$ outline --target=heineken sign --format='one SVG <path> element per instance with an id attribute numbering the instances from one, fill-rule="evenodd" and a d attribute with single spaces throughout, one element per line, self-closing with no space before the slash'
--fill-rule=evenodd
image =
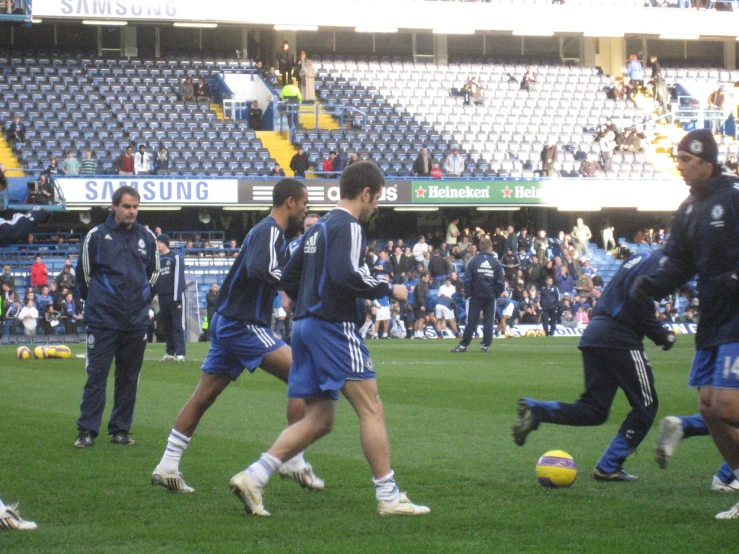
<path id="1" fill-rule="evenodd" d="M 546 182 L 532 181 L 513 182 L 509 181 L 413 181 L 412 202 L 420 204 L 537 204 L 546 205 L 551 203 L 548 198 L 557 193 L 555 187 Z"/>

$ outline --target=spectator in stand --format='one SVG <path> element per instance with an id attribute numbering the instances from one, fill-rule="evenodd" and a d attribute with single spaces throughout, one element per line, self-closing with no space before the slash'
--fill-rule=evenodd
<path id="1" fill-rule="evenodd" d="M 432 168 L 430 173 L 430 177 L 436 179 L 442 179 L 443 175 L 442 171 L 438 163 L 433 161 Z"/>
<path id="2" fill-rule="evenodd" d="M 195 96 L 195 88 L 191 77 L 188 77 L 181 83 L 179 91 L 180 96 L 180 100 L 186 104 L 188 102 L 193 102 L 197 103 Z"/>
<path id="3" fill-rule="evenodd" d="M 573 314 L 571 309 L 565 309 L 560 319 L 560 325 L 565 328 L 574 329 L 578 328 L 578 323 L 575 318 Z"/>
<path id="4" fill-rule="evenodd" d="M 26 139 L 26 129 L 25 125 L 21 121 L 20 116 L 16 115 L 13 122 L 9 126 L 7 130 L 7 137 L 11 143 L 25 143 Z"/>
<path id="5" fill-rule="evenodd" d="M 591 265 L 589 259 L 583 258 L 581 266 L 582 272 L 587 276 L 592 279 L 597 272 L 597 268 L 592 266 Z"/>
<path id="6" fill-rule="evenodd" d="M 735 155 L 731 154 L 733 155 L 730 155 L 727 163 L 726 162 L 726 167 L 733 173 L 736 175 L 739 175 L 739 163 L 737 163 L 737 159 Z"/>
<path id="7" fill-rule="evenodd" d="M 75 275 L 71 273 L 71 267 L 66 265 L 65 265 L 61 272 L 57 276 L 55 280 L 56 284 L 59 289 L 65 287 L 72 291 L 76 285 L 76 280 Z"/>
<path id="8" fill-rule="evenodd" d="M 631 81 L 638 90 L 644 89 L 644 69 L 636 54 L 630 54 L 629 61 L 627 64 L 626 72 Z"/>
<path id="9" fill-rule="evenodd" d="M 3 310 L 3 343 L 9 343 L 11 334 L 16 335 L 18 332 L 18 325 L 19 321 L 18 316 L 21 310 L 21 304 L 17 296 L 14 296 L 12 301 L 8 303 L 7 308 Z"/>
<path id="10" fill-rule="evenodd" d="M 208 323 L 212 322 L 215 313 L 216 305 L 216 301 L 218 294 L 219 288 L 219 284 L 213 283 L 210 288 L 205 297 L 206 303 L 206 315 Z M 210 341 L 210 331 L 209 327 L 205 329 L 204 337 L 206 342 Z"/>
<path id="11" fill-rule="evenodd" d="M 47 167 L 45 172 L 50 179 L 61 174 L 61 170 L 56 159 L 57 158 L 52 157 L 48 166 Z"/>
<path id="12" fill-rule="evenodd" d="M 559 291 L 562 296 L 569 296 L 574 291 L 574 287 L 575 283 L 574 278 L 570 274 L 568 269 L 566 266 L 562 266 L 559 271 L 558 275 L 556 276 L 555 281 L 557 287 Z"/>
<path id="13" fill-rule="evenodd" d="M 48 270 L 45 264 L 44 264 L 40 255 L 36 255 L 33 263 L 31 267 L 31 286 L 38 290 L 42 287 L 48 285 Z"/>
<path id="14" fill-rule="evenodd" d="M 548 177 L 554 177 L 557 168 L 558 154 L 558 149 L 556 145 L 556 142 L 553 137 L 548 137 L 546 144 L 543 148 L 540 155 L 542 166 L 542 175 Z"/>
<path id="15" fill-rule="evenodd" d="M 296 153 L 291 160 L 290 164 L 290 168 L 294 173 L 295 177 L 305 178 L 305 174 L 309 167 L 310 163 L 308 156 L 303 150 L 302 146 L 298 146 Z"/>
<path id="16" fill-rule="evenodd" d="M 464 158 L 459 155 L 458 147 L 452 146 L 451 153 L 446 158 L 444 162 L 444 170 L 447 176 L 458 177 L 464 172 Z"/>
<path id="17" fill-rule="evenodd" d="M 257 130 L 262 130 L 262 123 L 263 111 L 259 107 L 259 103 L 255 100 L 250 108 L 248 113 L 249 125 L 252 129 Z"/>
<path id="18" fill-rule="evenodd" d="M 74 151 L 68 149 L 67 156 L 61 165 L 61 172 L 65 175 L 70 176 L 74 176 L 79 174 L 80 165 L 74 154 Z"/>
<path id="19" fill-rule="evenodd" d="M 315 93 L 315 82 L 316 70 L 311 60 L 309 59 L 304 61 L 304 65 L 300 71 L 300 87 L 303 97 L 304 102 L 309 103 L 314 103 L 316 98 Z"/>
<path id="20" fill-rule="evenodd" d="M 575 283 L 575 289 L 580 297 L 588 297 L 592 293 L 593 287 L 593 282 L 591 278 L 581 271 L 578 275 L 578 277 Z"/>
<path id="21" fill-rule="evenodd" d="M 439 249 L 434 249 L 428 265 L 428 271 L 432 277 L 431 289 L 437 289 L 443 285 L 450 271 L 449 263 L 440 255 Z"/>
<path id="22" fill-rule="evenodd" d="M 118 173 L 120 175 L 134 175 L 135 167 L 134 163 L 133 148 L 129 145 L 125 150 L 114 162 L 114 168 Z"/>
<path id="23" fill-rule="evenodd" d="M 75 300 L 72 293 L 68 292 L 64 298 L 62 313 L 62 316 L 66 318 L 65 325 L 67 334 L 74 334 L 78 333 L 78 328 L 83 325 L 82 303 L 78 300 Z"/>
<path id="24" fill-rule="evenodd" d="M 517 256 L 511 248 L 508 248 L 505 255 L 499 260 L 504 269 L 506 278 L 509 282 L 513 281 L 517 271 L 521 264 L 520 258 Z"/>
<path id="25" fill-rule="evenodd" d="M 194 88 L 195 99 L 198 106 L 204 105 L 209 109 L 211 102 L 211 91 L 210 87 L 206 82 L 203 77 L 200 77 L 197 83 Z"/>
<path id="26" fill-rule="evenodd" d="M 476 105 L 481 105 L 484 103 L 483 96 L 483 87 L 477 80 L 476 76 L 471 76 L 468 82 L 464 85 L 463 89 L 464 105 L 470 105 L 473 103 Z"/>
<path id="27" fill-rule="evenodd" d="M 536 76 L 535 69 L 533 65 L 529 65 L 525 73 L 522 78 L 520 88 L 522 90 L 530 91 L 532 85 L 536 84 Z"/>
<path id="28" fill-rule="evenodd" d="M 36 306 L 40 313 L 46 312 L 46 306 L 51 304 L 52 306 L 54 303 L 54 297 L 50 294 L 50 290 L 48 286 L 44 286 L 36 299 Z"/>
<path id="29" fill-rule="evenodd" d="M 54 204 L 55 196 L 55 192 L 53 184 L 49 180 L 47 174 L 41 173 L 39 177 L 38 181 L 33 181 L 28 183 L 29 187 L 29 193 L 26 199 L 26 203 L 31 204 L 49 205 Z"/>
<path id="30" fill-rule="evenodd" d="M 417 243 L 413 246 L 412 250 L 412 254 L 415 264 L 423 263 L 424 259 L 424 255 L 428 252 L 429 246 L 426 242 L 424 235 L 420 235 Z"/>
<path id="31" fill-rule="evenodd" d="M 518 240 L 519 236 L 512 225 L 508 225 L 506 229 L 504 243 L 503 252 L 510 250 L 512 252 L 518 252 L 519 248 Z"/>
<path id="32" fill-rule="evenodd" d="M 332 150 L 328 154 L 328 158 L 323 160 L 323 164 L 320 169 L 325 173 L 333 173 L 334 169 L 334 161 L 336 158 L 336 153 Z M 324 178 L 328 179 L 333 178 L 333 175 L 325 175 Z"/>
<path id="33" fill-rule="evenodd" d="M 592 238 L 592 234 L 588 226 L 584 224 L 582 218 L 577 218 L 576 223 L 572 230 L 571 235 L 574 241 L 574 245 L 578 254 L 588 256 L 589 254 L 588 241 Z"/>
<path id="34" fill-rule="evenodd" d="M 446 238 L 445 243 L 449 248 L 453 248 L 458 242 L 458 238 L 461 233 L 458 228 L 459 220 L 459 216 L 454 216 L 447 227 L 446 234 Z"/>
<path id="35" fill-rule="evenodd" d="M 97 174 L 97 162 L 92 156 L 92 151 L 89 147 L 84 152 L 84 157 L 80 164 L 79 175 L 93 175 Z"/>
<path id="36" fill-rule="evenodd" d="M 347 167 L 348 161 L 346 153 L 343 148 L 339 147 L 337 150 L 336 156 L 333 161 L 334 171 L 339 173 L 344 171 Z"/>
<path id="37" fill-rule="evenodd" d="M 22 321 L 24 335 L 29 336 L 35 336 L 38 324 L 38 318 L 39 316 L 38 311 L 32 299 L 28 299 L 18 315 L 18 319 Z"/>
<path id="38" fill-rule="evenodd" d="M 146 150 L 146 144 L 140 144 L 138 151 L 134 156 L 134 173 L 138 175 L 145 175 L 150 174 L 152 165 L 151 156 Z"/>
<path id="39" fill-rule="evenodd" d="M 169 155 L 168 151 L 166 147 L 162 146 L 156 156 L 154 160 L 154 164 L 153 166 L 154 170 L 157 175 L 168 175 L 170 172 L 170 163 L 171 159 Z"/>
<path id="40" fill-rule="evenodd" d="M 549 248 L 549 242 L 547 236 L 546 230 L 541 229 L 537 231 L 537 236 L 534 241 L 534 248 L 537 257 L 540 262 L 544 263 L 547 258 L 547 251 Z"/>
<path id="41" fill-rule="evenodd" d="M 349 157 L 348 166 L 352 165 L 352 164 L 357 162 L 361 160 L 360 159 L 357 153 L 351 153 Z"/>
<path id="42" fill-rule="evenodd" d="M 528 229 L 525 227 L 521 229 L 518 235 L 518 246 L 520 252 L 522 249 L 527 256 L 531 252 L 532 240 L 528 233 Z"/>
<path id="43" fill-rule="evenodd" d="M 581 164 L 578 173 L 583 177 L 588 177 L 586 178 L 594 177 L 600 172 L 602 168 L 600 163 L 597 160 L 597 154 L 590 152 L 592 153 L 588 153 L 587 158 Z"/>
<path id="44" fill-rule="evenodd" d="M 415 176 L 424 177 L 430 176 L 433 162 L 429 155 L 428 148 L 423 147 L 413 164 L 411 173 Z"/>
<path id="45" fill-rule="evenodd" d="M 43 334 L 48 336 L 57 333 L 57 329 L 64 329 L 64 327 L 60 325 L 61 312 L 55 310 L 53 303 L 47 303 L 44 308 L 37 311 L 44 314 L 42 319 L 40 319 L 40 323 Z"/>
<path id="46" fill-rule="evenodd" d="M 274 167 L 272 169 L 269 174 L 271 176 L 276 176 L 285 177 L 285 172 L 278 163 L 275 163 Z"/>
<path id="47" fill-rule="evenodd" d="M 265 81 L 269 79 L 268 78 L 269 73 L 266 67 L 264 66 L 262 61 L 258 60 L 255 64 L 254 68 L 257 75 L 265 79 Z"/>
<path id="48" fill-rule="evenodd" d="M 8 264 L 3 267 L 3 271 L 0 275 L 0 285 L 7 285 L 10 292 L 13 292 L 15 289 L 15 279 L 11 272 L 11 268 Z"/>
<path id="49" fill-rule="evenodd" d="M 273 88 L 279 87 L 279 78 L 276 72 L 275 67 L 270 67 L 269 71 L 267 74 L 266 79 L 269 85 Z"/>
<path id="50" fill-rule="evenodd" d="M 427 313 L 426 308 L 429 291 L 429 284 L 431 276 L 427 271 L 422 271 L 419 280 L 415 287 L 413 293 L 413 306 L 415 321 L 415 329 L 414 338 L 421 339 L 425 339 L 425 329 Z"/>
<path id="51" fill-rule="evenodd" d="M 276 58 L 281 76 L 283 87 L 293 82 L 292 78 L 293 56 L 288 41 L 284 41 L 282 47 L 277 51 Z"/>

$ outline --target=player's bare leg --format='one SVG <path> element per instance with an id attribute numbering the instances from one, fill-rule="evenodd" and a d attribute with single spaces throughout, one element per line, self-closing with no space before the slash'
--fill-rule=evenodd
<path id="1" fill-rule="evenodd" d="M 361 443 L 363 451 L 372 471 L 378 503 L 377 511 L 381 515 L 419 515 L 431 512 L 428 507 L 413 504 L 404 493 L 400 492 L 395 482 L 394 473 L 391 468 L 389 440 L 384 419 L 384 411 L 377 389 L 376 381 L 372 379 L 354 381 L 346 380 L 342 392 L 354 409 L 359 418 Z"/>
<path id="2" fill-rule="evenodd" d="M 710 410 L 721 425 L 716 426 L 715 421 L 706 420 L 717 447 L 739 479 L 739 390 L 731 389 L 713 389 Z M 724 512 L 717 514 L 716 519 L 739 519 L 739 502 L 734 507 Z M 714 435 L 714 429 L 713 425 L 717 428 L 718 434 Z"/>

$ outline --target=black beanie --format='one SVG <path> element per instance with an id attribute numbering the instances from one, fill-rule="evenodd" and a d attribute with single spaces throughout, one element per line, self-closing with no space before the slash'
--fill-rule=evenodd
<path id="1" fill-rule="evenodd" d="M 678 151 L 683 151 L 689 153 L 715 165 L 718 163 L 718 151 L 717 144 L 711 131 L 707 129 L 698 129 L 690 132 L 685 135 L 678 145 Z"/>
<path id="2" fill-rule="evenodd" d="M 171 246 L 170 245 L 170 241 L 169 236 L 163 233 L 162 233 L 157 237 L 157 241 L 162 243 L 167 247 Z"/>

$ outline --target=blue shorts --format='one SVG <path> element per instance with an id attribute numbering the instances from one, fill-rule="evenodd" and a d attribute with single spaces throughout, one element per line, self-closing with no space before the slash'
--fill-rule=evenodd
<path id="1" fill-rule="evenodd" d="M 211 346 L 202 366 L 201 371 L 213 374 L 227 374 L 235 381 L 245 369 L 254 372 L 265 356 L 285 345 L 283 341 L 275 336 L 271 329 L 242 321 L 230 319 L 219 314 L 215 314 L 210 325 L 211 337 Z"/>
<path id="2" fill-rule="evenodd" d="M 696 351 L 689 378 L 689 386 L 694 387 L 710 386 L 725 389 L 739 389 L 739 343 L 729 343 L 710 349 Z"/>
<path id="3" fill-rule="evenodd" d="M 293 353 L 293 361 L 288 380 L 288 398 L 313 398 L 321 396 L 338 400 L 338 393 L 343 387 L 346 380 L 363 380 L 376 378 L 371 358 L 355 324 L 348 322 L 332 322 L 310 317 L 294 321 L 291 344 Z"/>

